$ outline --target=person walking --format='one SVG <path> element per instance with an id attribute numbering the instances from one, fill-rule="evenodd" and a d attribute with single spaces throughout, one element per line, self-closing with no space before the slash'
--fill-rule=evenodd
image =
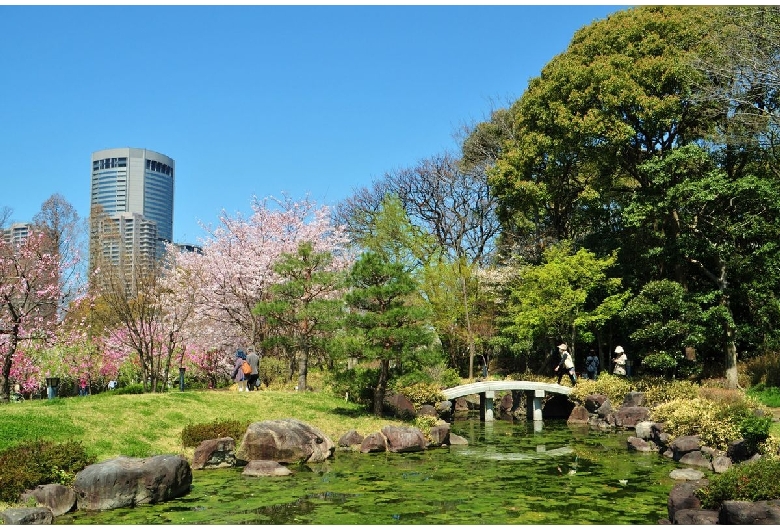
<path id="1" fill-rule="evenodd" d="M 259 364 L 260 358 L 253 347 L 247 356 L 247 361 L 251 368 L 251 372 L 247 380 L 247 390 L 250 391 L 259 389 L 258 378 L 259 380 Z"/>
<path id="2" fill-rule="evenodd" d="M 613 359 L 614 367 L 613 374 L 621 376 L 626 376 L 626 369 L 627 357 L 624 350 L 623 346 L 617 346 L 615 349 L 615 353 L 619 356 Z"/>
<path id="3" fill-rule="evenodd" d="M 587 378 L 591 380 L 596 380 L 598 375 L 599 362 L 599 358 L 594 349 L 590 348 L 589 354 L 586 358 L 585 362 Z"/>
<path id="4" fill-rule="evenodd" d="M 576 385 L 576 374 L 573 359 L 569 351 L 566 343 L 563 343 L 558 346 L 560 357 L 559 364 L 555 367 L 555 371 L 558 372 L 558 377 L 557 382 L 559 385 L 565 372 L 568 373 L 570 379 L 573 386 Z"/>
<path id="5" fill-rule="evenodd" d="M 243 364 L 246 359 L 246 354 L 240 349 L 236 351 L 236 356 L 232 378 L 238 385 L 238 392 L 246 391 L 246 380 L 245 375 L 243 371 Z"/>

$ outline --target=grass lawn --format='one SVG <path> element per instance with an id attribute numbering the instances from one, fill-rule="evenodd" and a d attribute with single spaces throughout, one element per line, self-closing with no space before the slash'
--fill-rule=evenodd
<path id="1" fill-rule="evenodd" d="M 323 393 L 300 393 L 285 391 L 234 392 L 222 390 L 205 390 L 151 394 L 118 394 L 106 393 L 84 397 L 57 398 L 52 400 L 36 400 L 0 405 L 0 450 L 29 440 L 44 439 L 59 442 L 77 440 L 100 461 L 121 455 L 140 457 L 161 454 L 181 454 L 191 459 L 195 449 L 182 447 L 181 430 L 188 424 L 208 423 L 217 420 L 233 420 L 256 421 L 295 418 L 320 429 L 335 442 L 351 428 L 365 436 L 389 424 L 402 424 L 396 420 L 377 418 L 355 404 Z"/>

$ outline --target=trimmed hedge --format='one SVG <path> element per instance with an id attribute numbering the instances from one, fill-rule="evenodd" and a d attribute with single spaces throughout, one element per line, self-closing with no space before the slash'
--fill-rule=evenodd
<path id="1" fill-rule="evenodd" d="M 243 436 L 248 426 L 251 422 L 247 421 L 229 420 L 216 420 L 210 423 L 194 424 L 189 424 L 184 427 L 181 434 L 182 442 L 185 447 L 196 447 L 202 442 L 206 440 L 226 437 L 230 437 L 238 442 Z"/>
<path id="2" fill-rule="evenodd" d="M 72 483 L 76 473 L 95 462 L 95 458 L 88 454 L 79 442 L 56 443 L 48 441 L 39 440 L 28 444 L 11 447 L 0 453 L 0 500 L 9 503 L 17 502 L 21 494 L 42 484 L 56 483 L 68 486 Z"/>

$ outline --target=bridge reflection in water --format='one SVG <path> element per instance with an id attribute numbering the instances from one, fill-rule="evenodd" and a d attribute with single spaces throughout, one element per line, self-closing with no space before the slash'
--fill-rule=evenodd
<path id="1" fill-rule="evenodd" d="M 492 422 L 494 418 L 494 409 L 495 391 L 512 390 L 514 406 L 517 407 L 518 397 L 518 392 L 523 392 L 525 396 L 527 420 L 534 422 L 534 431 L 539 432 L 542 428 L 542 409 L 543 401 L 547 393 L 554 393 L 568 395 L 572 392 L 573 388 L 551 383 L 524 381 L 481 381 L 457 386 L 441 391 L 447 400 L 452 401 L 452 410 L 454 414 L 455 398 L 476 394 L 480 395 L 480 420 L 486 422 Z"/>

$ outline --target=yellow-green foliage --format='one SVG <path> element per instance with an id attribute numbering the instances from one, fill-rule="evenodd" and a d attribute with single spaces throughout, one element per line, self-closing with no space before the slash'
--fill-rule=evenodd
<path id="1" fill-rule="evenodd" d="M 673 438 L 689 435 L 699 435 L 704 445 L 720 449 L 726 450 L 728 442 L 740 438 L 739 424 L 735 422 L 731 412 L 731 407 L 701 398 L 680 398 L 659 405 L 651 411 L 651 417 L 654 421 L 665 423 L 664 431 L 670 434 Z"/>
<path id="2" fill-rule="evenodd" d="M 434 383 L 417 382 L 410 385 L 398 388 L 397 391 L 405 396 L 418 408 L 422 405 L 427 404 L 434 404 L 445 399 L 438 384 Z"/>
<path id="3" fill-rule="evenodd" d="M 774 435 L 770 435 L 764 442 L 759 445 L 759 452 L 763 455 L 773 458 L 780 458 L 780 437 Z"/>
<path id="4" fill-rule="evenodd" d="M 683 380 L 675 380 L 673 381 L 663 381 L 657 384 L 651 384 L 646 386 L 643 390 L 645 397 L 646 406 L 650 408 L 678 399 L 693 399 L 699 396 L 700 386 L 692 382 Z"/>
<path id="5" fill-rule="evenodd" d="M 431 428 L 437 424 L 439 420 L 436 417 L 424 415 L 426 416 L 419 416 L 415 417 L 412 421 L 412 425 L 420 430 L 424 434 L 426 438 L 430 440 L 430 432 Z"/>
<path id="6" fill-rule="evenodd" d="M 583 379 L 578 379 L 577 384 L 569 398 L 580 403 L 584 403 L 585 398 L 591 394 L 601 394 L 607 396 L 613 406 L 619 406 L 623 401 L 626 394 L 632 390 L 631 384 L 626 378 L 617 376 L 610 374 L 604 373 L 599 376 L 597 380 Z"/>

